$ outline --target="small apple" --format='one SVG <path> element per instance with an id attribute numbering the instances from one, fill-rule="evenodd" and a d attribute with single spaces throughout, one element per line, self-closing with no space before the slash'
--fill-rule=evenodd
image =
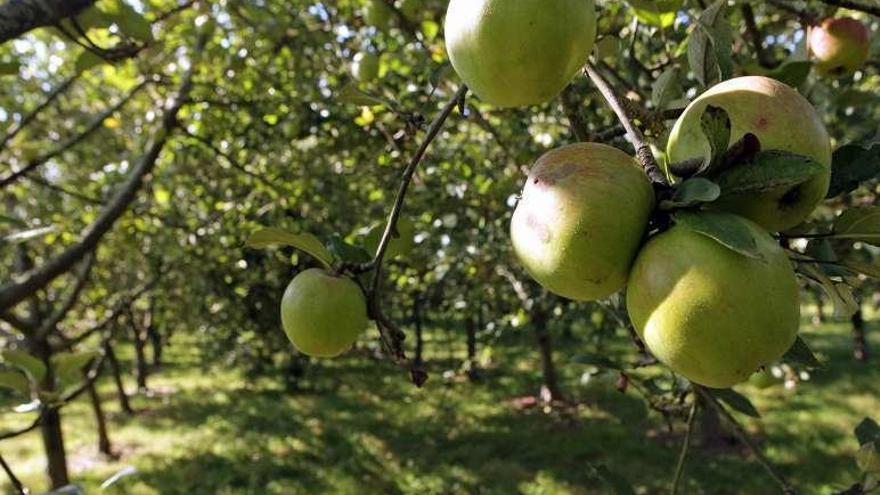
<path id="1" fill-rule="evenodd" d="M 368 0 L 364 8 L 363 17 L 365 23 L 378 29 L 381 30 L 387 29 L 390 25 L 392 19 L 393 13 L 391 10 L 383 0 Z"/>
<path id="2" fill-rule="evenodd" d="M 594 44 L 596 33 L 596 18 L 593 0 L 450 0 L 445 23 L 445 36 L 450 61 L 462 80 L 484 101 L 500 107 L 514 107 L 545 103 L 558 95 L 587 60 Z"/>
<path id="3" fill-rule="evenodd" d="M 795 90 L 781 82 L 762 76 L 745 76 L 726 81 L 712 87 L 691 103 L 677 121 L 670 134 L 667 149 L 669 164 L 709 154 L 710 145 L 701 127 L 701 118 L 707 106 L 722 107 L 728 114 L 732 122 L 731 143 L 738 141 L 748 132 L 758 137 L 762 150 L 782 150 L 810 157 L 826 167 L 828 171 L 796 186 L 725 197 L 713 204 L 713 206 L 751 219 L 770 231 L 781 231 L 801 223 L 825 197 L 830 183 L 831 165 L 831 141 L 823 123 L 811 104 Z"/>
<path id="4" fill-rule="evenodd" d="M 838 77 L 850 75 L 862 67 L 868 58 L 870 45 L 870 34 L 867 28 L 860 21 L 850 18 L 827 18 L 820 25 L 811 28 L 808 40 L 809 51 L 817 69 L 820 74 Z"/>
<path id="5" fill-rule="evenodd" d="M 604 298 L 623 288 L 631 265 L 643 238 L 654 203 L 654 192 L 647 177 L 632 157 L 613 147 L 595 143 L 579 143 L 552 150 L 538 159 L 530 174 L 512 218 L 511 237 L 514 251 L 519 260 L 532 277 L 549 291 L 569 299 L 585 301 Z"/>
<path id="6" fill-rule="evenodd" d="M 799 326 L 798 286 L 791 263 L 783 250 L 769 234 L 752 222 L 742 219 L 756 241 L 760 259 L 745 256 L 730 249 L 711 238 L 681 225 L 676 225 L 651 239 L 638 255 L 631 272 L 627 288 L 627 309 L 636 330 L 652 354 L 676 372 L 696 383 L 710 387 L 725 388 L 744 381 L 759 368 L 778 360 L 794 342 Z"/>
<path id="7" fill-rule="evenodd" d="M 334 357 L 348 350 L 367 326 L 368 322 L 366 301 L 362 291 L 355 282 L 348 278 L 332 274 L 323 269 L 313 268 L 298 274 L 290 283 L 284 293 L 281 304 L 281 317 L 284 330 L 289 339 L 300 352 L 313 357 Z"/>
<path id="8" fill-rule="evenodd" d="M 378 77 L 379 71 L 379 58 L 376 54 L 369 52 L 359 52 L 353 56 L 351 68 L 352 76 L 358 81 L 364 83 L 372 82 Z"/>

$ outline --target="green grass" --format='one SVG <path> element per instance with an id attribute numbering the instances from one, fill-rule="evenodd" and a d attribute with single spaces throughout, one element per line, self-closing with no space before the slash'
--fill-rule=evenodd
<path id="1" fill-rule="evenodd" d="M 661 418 L 649 412 L 636 394 L 578 385 L 582 367 L 569 363 L 579 344 L 560 341 L 557 356 L 566 392 L 580 403 L 574 411 L 514 408 L 510 399 L 535 392 L 540 385 L 538 359 L 527 330 L 513 330 L 493 352 L 492 365 L 481 382 L 472 385 L 458 376 L 444 380 L 443 371 L 458 366 L 447 357 L 463 353 L 461 337 L 453 349 L 445 349 L 448 332 L 437 332 L 430 381 L 422 391 L 408 384 L 401 370 L 358 354 L 312 367 L 301 391 L 287 393 L 280 383 L 265 378 L 252 383 L 224 365 L 202 370 L 190 345 L 176 340 L 169 349 L 169 364 L 150 380 L 154 395 L 133 397 L 139 415 L 130 418 L 120 414 L 108 379 L 99 384 L 110 417 L 111 438 L 122 457 L 114 462 L 98 456 L 93 421 L 88 405 L 82 398 L 62 411 L 72 477 L 90 493 L 101 493 L 98 485 L 116 471 L 131 465 L 139 471 L 107 492 L 133 494 L 579 494 L 607 493 L 605 488 L 589 472 L 589 463 L 603 463 L 628 479 L 640 493 L 666 493 L 683 433 L 666 434 Z M 805 493 L 828 493 L 856 481 L 858 473 L 852 458 L 858 446 L 850 431 L 864 416 L 880 417 L 880 368 L 877 364 L 859 365 L 850 360 L 848 325 L 831 323 L 820 328 L 806 327 L 806 338 L 829 364 L 795 389 L 739 387 L 763 413 L 762 421 L 744 420 L 774 462 Z M 682 494 L 768 494 L 780 492 L 767 475 L 740 450 L 695 450 L 691 453 Z M 0 443 L 0 451 L 27 485 L 37 492 L 45 487 L 40 437 L 36 433 Z M 4 428 L 27 423 L 25 415 L 9 413 L 0 416 Z M 871 324 L 872 344 L 880 350 L 877 323 Z"/>

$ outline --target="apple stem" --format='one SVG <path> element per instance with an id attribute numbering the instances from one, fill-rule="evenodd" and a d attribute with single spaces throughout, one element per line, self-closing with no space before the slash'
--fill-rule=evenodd
<path id="1" fill-rule="evenodd" d="M 668 185 L 665 175 L 661 171 L 643 134 L 633 122 L 620 98 L 597 70 L 591 64 L 585 64 L 584 72 L 602 94 L 608 104 L 618 117 L 635 149 L 637 159 L 652 182 L 659 185 Z"/>
<path id="2" fill-rule="evenodd" d="M 671 495 L 677 495 L 687 456 L 689 450 L 691 445 L 691 440 L 693 427 L 699 402 L 697 398 L 695 397 L 688 416 L 686 430 L 681 451 L 678 460 L 676 467 L 671 490 Z"/>
<path id="3" fill-rule="evenodd" d="M 712 394 L 707 391 L 704 387 L 694 384 L 693 388 L 698 395 L 724 419 L 733 429 L 735 434 L 746 446 L 752 453 L 757 460 L 782 489 L 785 495 L 796 495 L 796 491 L 786 478 L 777 471 L 742 426 L 731 413 L 724 408 Z"/>

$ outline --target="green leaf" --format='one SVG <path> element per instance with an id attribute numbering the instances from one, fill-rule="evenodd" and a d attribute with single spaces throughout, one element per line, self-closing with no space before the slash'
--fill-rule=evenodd
<path id="1" fill-rule="evenodd" d="M 725 16 L 726 0 L 719 0 L 703 11 L 698 17 L 688 38 L 688 60 L 692 71 L 701 85 L 708 86 L 714 82 L 726 79 L 732 75 L 734 68 L 732 55 L 733 37 L 733 31 Z"/>
<path id="2" fill-rule="evenodd" d="M 682 208 L 691 207 L 703 203 L 709 203 L 716 200 L 721 195 L 721 190 L 719 186 L 713 182 L 707 179 L 698 177 L 688 179 L 680 183 L 670 200 L 661 201 L 660 208 L 667 210 L 675 208 Z"/>
<path id="3" fill-rule="evenodd" d="M 28 378 L 21 371 L 7 370 L 0 370 L 0 387 L 9 389 L 29 396 L 31 387 Z"/>
<path id="4" fill-rule="evenodd" d="M 335 97 L 340 102 L 353 104 L 361 106 L 388 106 L 388 102 L 382 98 L 374 96 L 364 91 L 359 89 L 353 84 L 346 84 Z"/>
<path id="5" fill-rule="evenodd" d="M 116 24 L 123 33 L 129 37 L 142 42 L 150 42 L 153 38 L 150 23 L 138 12 L 132 7 L 122 0 L 104 0 L 99 3 L 98 7 L 108 20 Z"/>
<path id="6" fill-rule="evenodd" d="M 682 0 L 628 0 L 627 2 L 640 22 L 645 24 L 663 28 L 667 28 L 673 25 L 677 15 L 677 11 L 682 5 Z"/>
<path id="7" fill-rule="evenodd" d="M 783 151 L 772 150 L 759 152 L 752 160 L 725 170 L 718 174 L 715 178 L 722 190 L 722 196 L 726 196 L 752 192 L 762 192 L 790 188 L 803 183 L 820 174 L 826 170 L 824 166 L 811 158 Z"/>
<path id="8" fill-rule="evenodd" d="M 55 376 L 59 383 L 61 390 L 82 381 L 84 377 L 84 368 L 87 364 L 100 355 L 98 351 L 92 350 L 88 351 L 59 353 L 51 358 L 54 368 Z"/>
<path id="9" fill-rule="evenodd" d="M 715 389 L 707 388 L 710 394 L 736 411 L 754 418 L 760 418 L 760 414 L 748 398 L 732 389 Z"/>
<path id="10" fill-rule="evenodd" d="M 815 265 L 810 263 L 798 263 L 798 270 L 810 277 L 814 282 L 819 284 L 828 297 L 832 300 L 835 308 L 835 313 L 837 316 L 848 317 L 852 316 L 858 309 L 858 304 L 853 295 L 850 287 L 845 284 L 833 282 L 829 277 L 822 269 Z"/>
<path id="11" fill-rule="evenodd" d="M 91 51 L 85 50 L 77 57 L 75 64 L 75 70 L 79 73 L 84 72 L 96 66 L 106 62 L 104 59 Z"/>
<path id="12" fill-rule="evenodd" d="M 784 355 L 782 359 L 786 362 L 803 366 L 810 368 L 818 368 L 822 367 L 822 363 L 818 359 L 805 341 L 799 336 L 798 336 L 793 344 Z"/>
<path id="13" fill-rule="evenodd" d="M 805 82 L 811 71 L 813 63 L 809 61 L 798 60 L 784 63 L 765 75 L 784 83 L 792 87 L 799 87 Z"/>
<path id="14" fill-rule="evenodd" d="M 365 249 L 359 246 L 355 246 L 347 242 L 338 235 L 333 235 L 327 245 L 329 251 L 338 259 L 347 263 L 365 263 L 370 261 L 372 257 Z"/>
<path id="15" fill-rule="evenodd" d="M 880 442 L 880 425 L 871 418 L 865 418 L 854 428 L 854 434 L 859 442 L 860 446 L 873 442 Z"/>
<path id="16" fill-rule="evenodd" d="M 255 248 L 263 248 L 275 245 L 282 245 L 291 246 L 300 250 L 313 257 L 323 264 L 326 268 L 330 268 L 333 262 L 333 256 L 321 242 L 318 238 L 309 233 L 295 233 L 276 228 L 266 228 L 253 233 L 247 242 L 247 246 Z"/>
<path id="17" fill-rule="evenodd" d="M 874 206 L 858 207 L 848 209 L 842 213 L 836 222 L 833 231 L 833 238 L 844 239 L 850 239 L 865 242 L 876 246 L 880 246 L 880 207 Z"/>
<path id="18" fill-rule="evenodd" d="M 588 464 L 591 475 L 599 480 L 607 487 L 613 491 L 617 495 L 635 495 L 635 492 L 631 485 L 626 479 L 610 470 L 605 466 L 601 464 Z"/>
<path id="19" fill-rule="evenodd" d="M 831 182 L 826 198 L 831 198 L 856 189 L 863 182 L 880 176 L 880 143 L 869 143 L 865 144 L 849 144 L 841 147 L 833 152 Z"/>
<path id="20" fill-rule="evenodd" d="M 652 86 L 652 102 L 657 109 L 665 109 L 669 103 L 682 95 L 683 89 L 678 77 L 679 75 L 679 69 L 675 66 L 664 71 L 656 80 Z"/>
<path id="21" fill-rule="evenodd" d="M 854 252 L 847 255 L 840 259 L 839 263 L 851 270 L 869 277 L 877 279 L 880 279 L 880 264 L 875 260 L 864 260 Z"/>
<path id="22" fill-rule="evenodd" d="M 36 357 L 22 350 L 5 349 L 0 352 L 0 357 L 2 357 L 4 362 L 25 372 L 33 383 L 38 383 L 42 381 L 45 376 L 47 370 L 43 362 Z"/>
<path id="23" fill-rule="evenodd" d="M 711 166 L 719 163 L 724 155 L 727 151 L 730 144 L 732 125 L 731 121 L 727 112 L 722 108 L 708 105 L 701 117 L 701 129 L 707 138 L 710 149 L 710 157 L 704 157 L 704 170 Z"/>
<path id="24" fill-rule="evenodd" d="M 707 211 L 699 212 L 680 211 L 675 213 L 673 217 L 676 224 L 680 225 L 713 239 L 731 250 L 748 257 L 756 259 L 762 259 L 757 247 L 757 241 L 752 227 L 742 218 L 728 213 Z"/>

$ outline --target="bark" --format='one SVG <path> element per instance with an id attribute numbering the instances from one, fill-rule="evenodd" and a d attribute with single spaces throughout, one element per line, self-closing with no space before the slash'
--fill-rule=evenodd
<path id="1" fill-rule="evenodd" d="M 854 359 L 860 362 L 867 362 L 869 359 L 869 350 L 864 319 L 862 309 L 860 308 L 851 316 L 853 340 L 854 342 L 853 355 Z"/>
<path id="2" fill-rule="evenodd" d="M 424 347 L 423 332 L 423 298 L 421 294 L 416 294 L 413 307 L 413 322 L 415 330 L 414 366 L 421 367 L 423 363 L 423 351 Z"/>
<path id="3" fill-rule="evenodd" d="M 151 363 L 154 368 L 160 367 L 162 362 L 162 337 L 156 325 L 152 324 L 147 329 L 147 336 L 150 342 L 152 353 L 152 361 Z"/>
<path id="4" fill-rule="evenodd" d="M 552 339 L 547 324 L 549 320 L 549 316 L 543 308 L 536 308 L 532 312 L 532 320 L 540 353 L 542 368 L 543 383 L 549 393 L 551 400 L 558 401 L 564 401 L 564 396 L 559 385 L 557 372 L 553 357 L 553 352 Z"/>
<path id="5" fill-rule="evenodd" d="M 477 365 L 476 352 L 477 339 L 476 338 L 476 323 L 474 318 L 468 317 L 466 320 L 467 346 L 467 358 L 466 362 L 468 378 L 472 381 L 476 380 L 479 375 L 479 370 Z"/>
<path id="6" fill-rule="evenodd" d="M 94 4 L 96 0 L 8 0 L 0 6 L 0 45 L 25 33 L 39 27 L 54 25 L 64 19 L 76 15 Z"/>
<path id="7" fill-rule="evenodd" d="M 94 382 L 87 387 L 87 391 L 96 421 L 98 437 L 98 446 L 99 452 L 109 457 L 113 457 L 113 453 L 111 443 L 108 432 L 106 417 L 102 406 L 101 401 L 96 389 Z"/>
<path id="8" fill-rule="evenodd" d="M 138 390 L 143 392 L 147 390 L 147 384 L 148 368 L 145 349 L 145 342 L 141 331 L 137 324 L 133 321 L 130 322 L 133 333 L 133 343 L 135 352 L 136 368 L 136 379 Z"/>
<path id="9" fill-rule="evenodd" d="M 119 362 L 109 341 L 105 347 L 105 352 L 113 375 L 121 410 L 128 415 L 134 415 L 134 411 L 130 404 L 129 398 L 125 390 L 122 378 Z"/>
<path id="10" fill-rule="evenodd" d="M 49 407 L 44 411 L 40 425 L 41 435 L 47 461 L 47 472 L 52 488 L 57 489 L 70 483 L 68 474 L 60 411 L 56 408 Z M 47 341 L 43 340 L 32 342 L 30 346 L 33 354 L 40 358 L 46 367 L 46 375 L 41 384 L 42 390 L 50 392 L 54 389 L 54 372 L 51 362 L 51 349 Z"/>

